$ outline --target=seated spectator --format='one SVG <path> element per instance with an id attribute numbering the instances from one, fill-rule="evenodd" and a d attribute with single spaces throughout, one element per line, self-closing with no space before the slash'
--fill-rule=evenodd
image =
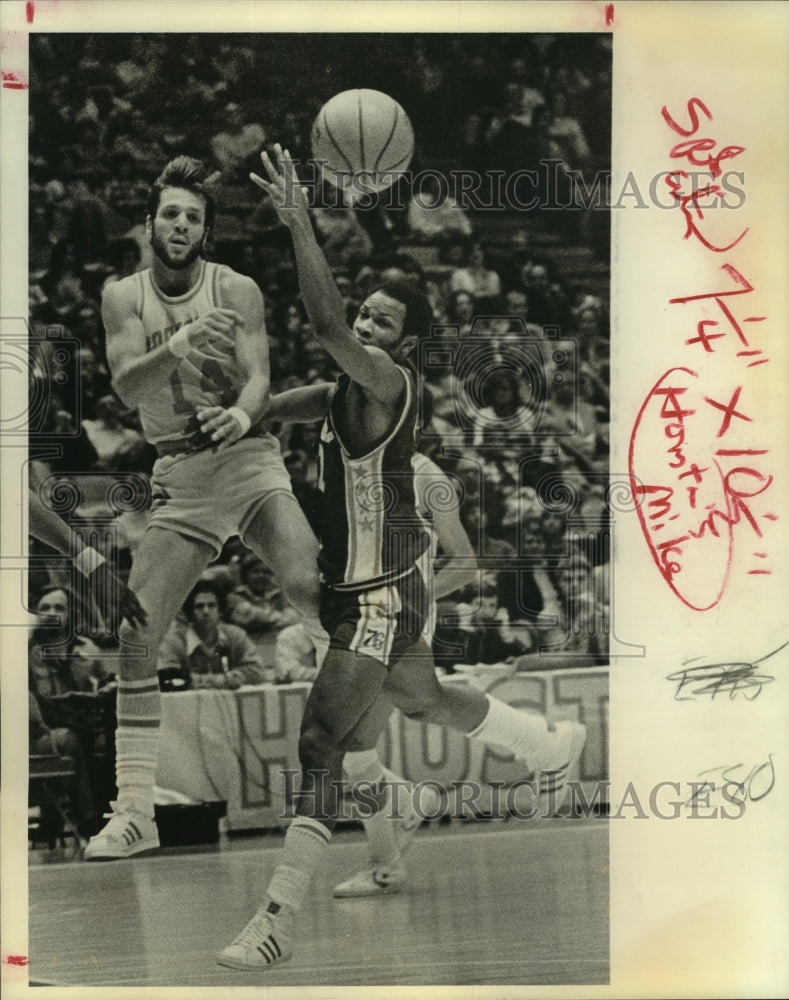
<path id="1" fill-rule="evenodd" d="M 545 102 L 541 92 L 518 82 L 509 82 L 504 89 L 503 109 L 492 120 L 485 137 L 484 153 L 489 170 L 502 170 L 507 177 L 519 171 L 530 171 L 537 179 L 524 188 L 520 198 L 537 199 L 536 204 L 544 204 L 547 185 L 544 165 L 548 149 L 543 110 Z M 513 203 L 511 211 L 515 211 L 517 203 Z"/>
<path id="2" fill-rule="evenodd" d="M 574 654 L 578 666 L 607 663 L 609 616 L 606 589 L 600 585 L 605 576 L 602 572 L 596 576 L 593 568 L 584 555 L 573 552 L 570 567 L 548 573 L 553 589 L 553 594 L 546 593 L 542 615 L 545 620 L 542 643 L 552 651 Z"/>
<path id="3" fill-rule="evenodd" d="M 82 424 L 103 468 L 113 470 L 120 455 L 143 445 L 145 439 L 139 432 L 124 425 L 122 421 L 124 407 L 114 395 L 100 397 L 95 404 L 95 420 L 83 419 Z"/>
<path id="4" fill-rule="evenodd" d="M 559 90 L 553 96 L 548 126 L 549 147 L 551 155 L 559 158 L 562 162 L 564 169 L 582 171 L 590 165 L 591 152 L 580 122 L 570 112 L 566 92 Z"/>
<path id="5" fill-rule="evenodd" d="M 74 758 L 75 775 L 70 788 L 70 798 L 78 830 L 84 837 L 95 833 L 101 809 L 95 807 L 102 796 L 101 789 L 111 784 L 110 765 L 105 766 L 114 728 L 114 685 L 104 668 L 98 647 L 89 640 L 76 634 L 77 610 L 73 594 L 67 586 L 46 585 L 38 595 L 34 605 L 37 618 L 31 629 L 28 652 L 30 753 L 56 753 Z"/>
<path id="6" fill-rule="evenodd" d="M 77 634 L 76 605 L 69 587 L 52 584 L 43 588 L 35 602 L 36 619 L 30 634 L 28 666 L 31 689 L 38 700 L 44 720 L 49 727 L 66 726 L 84 722 L 81 710 L 85 703 L 71 698 L 73 693 L 94 694 L 107 685 L 110 679 L 103 665 L 99 649 L 92 641 Z"/>
<path id="7" fill-rule="evenodd" d="M 480 447 L 488 443 L 496 443 L 505 448 L 510 440 L 517 445 L 523 444 L 525 436 L 535 429 L 536 414 L 521 398 L 521 383 L 516 374 L 508 369 L 501 369 L 489 377 L 484 387 L 484 401 L 488 404 L 475 414 L 472 441 L 473 447 Z"/>
<path id="8" fill-rule="evenodd" d="M 476 314 L 476 308 L 474 296 L 466 290 L 457 290 L 450 295 L 447 306 L 447 318 L 449 325 L 457 325 L 460 338 L 471 334 L 472 325 Z"/>
<path id="9" fill-rule="evenodd" d="M 84 273 L 78 262 L 78 257 L 75 247 L 69 240 L 64 238 L 52 247 L 48 271 L 42 276 L 39 285 L 47 300 L 53 320 L 67 324 L 87 302 L 84 284 Z"/>
<path id="10" fill-rule="evenodd" d="M 50 728 L 44 721 L 40 706 L 33 691 L 29 690 L 29 754 L 34 755 L 54 755 L 71 758 L 74 774 L 69 780 L 67 788 L 70 810 L 79 835 L 86 839 L 95 834 L 100 826 L 96 821 L 96 812 L 89 768 L 79 737 L 73 730 L 65 727 Z"/>
<path id="11" fill-rule="evenodd" d="M 321 243 L 324 254 L 331 267 L 345 267 L 352 258 L 360 256 L 368 257 L 373 252 L 373 243 L 371 237 L 361 224 L 354 211 L 343 206 L 329 210 L 316 209 L 313 213 L 316 228 L 321 238 Z"/>
<path id="12" fill-rule="evenodd" d="M 312 682 L 317 675 L 318 670 L 315 647 L 301 622 L 297 622 L 282 629 L 276 639 L 274 673 L 276 683 L 288 683 L 302 681 Z"/>
<path id="13" fill-rule="evenodd" d="M 418 242 L 440 245 L 453 241 L 460 237 L 469 237 L 472 232 L 472 226 L 462 207 L 449 194 L 435 174 L 428 172 L 414 192 L 408 205 L 406 214 L 407 224 L 411 237 Z"/>
<path id="14" fill-rule="evenodd" d="M 245 173 L 262 149 L 266 139 L 266 133 L 261 125 L 247 122 L 244 113 L 238 104 L 230 103 L 224 108 L 223 119 L 224 130 L 215 135 L 211 141 L 212 151 L 224 175 L 224 183 L 246 181 Z"/>
<path id="15" fill-rule="evenodd" d="M 455 611 L 459 621 L 454 630 L 444 629 L 442 639 L 445 643 L 454 642 L 463 647 L 465 651 L 460 659 L 455 659 L 455 664 L 491 664 L 502 663 L 512 657 L 522 655 L 531 649 L 532 639 L 528 628 L 512 624 L 507 610 L 500 602 L 495 579 L 486 578 L 478 600 L 457 604 Z"/>
<path id="16" fill-rule="evenodd" d="M 566 297 L 552 265 L 546 258 L 533 257 L 522 267 L 519 287 L 526 292 L 529 310 L 529 321 L 540 326 L 557 326 L 564 334 L 569 329 L 571 316 Z"/>
<path id="17" fill-rule="evenodd" d="M 477 299 L 496 297 L 500 294 L 501 286 L 499 275 L 487 266 L 485 250 L 480 243 L 476 242 L 471 245 L 466 258 L 465 265 L 453 271 L 450 278 L 450 291 L 454 292 L 462 290 L 468 292 Z"/>
<path id="18" fill-rule="evenodd" d="M 240 567 L 241 582 L 228 597 L 228 617 L 231 622 L 242 628 L 251 635 L 257 636 L 263 633 L 276 631 L 299 620 L 299 616 L 295 609 L 287 603 L 282 591 L 273 574 L 263 561 L 253 554 L 249 554 L 243 560 Z"/>
<path id="19" fill-rule="evenodd" d="M 158 664 L 160 683 L 165 690 L 169 683 L 176 688 L 180 679 L 182 687 L 201 688 L 236 689 L 245 684 L 258 684 L 263 682 L 263 673 L 255 646 L 243 629 L 222 620 L 226 607 L 223 589 L 216 581 L 201 580 L 194 587 L 184 604 L 185 621 L 175 620 L 164 637 L 159 653 Z"/>

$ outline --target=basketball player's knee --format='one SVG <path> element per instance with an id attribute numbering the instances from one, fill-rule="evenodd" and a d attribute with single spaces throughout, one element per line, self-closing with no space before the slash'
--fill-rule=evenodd
<path id="1" fill-rule="evenodd" d="M 402 703 L 398 702 L 398 706 L 404 716 L 414 721 L 427 722 L 432 722 L 439 725 L 443 724 L 443 717 L 441 691 L 436 692 L 430 691 L 426 692 L 417 699 L 406 701 Z"/>
<path id="2" fill-rule="evenodd" d="M 122 679 L 139 679 L 154 675 L 156 671 L 156 659 L 159 645 L 165 630 L 149 619 L 146 625 L 134 628 L 125 621 L 120 625 L 119 634 L 121 656 L 120 665 Z"/>
<path id="3" fill-rule="evenodd" d="M 281 584 L 288 599 L 301 613 L 309 617 L 318 618 L 319 609 L 320 587 L 314 564 L 310 566 L 301 566 L 297 563 L 281 576 Z"/>

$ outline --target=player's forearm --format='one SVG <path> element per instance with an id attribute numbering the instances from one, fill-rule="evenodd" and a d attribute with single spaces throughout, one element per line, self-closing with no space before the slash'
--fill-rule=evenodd
<path id="1" fill-rule="evenodd" d="M 476 561 L 472 560 L 466 565 L 448 565 L 437 572 L 433 579 L 433 599 L 438 600 L 466 587 L 470 584 L 477 582 L 478 576 Z"/>
<path id="2" fill-rule="evenodd" d="M 66 556 L 71 556 L 80 551 L 84 546 L 83 542 L 57 514 L 46 508 L 36 492 L 32 488 L 28 493 L 29 526 L 30 532 L 34 537 L 42 541 Z"/>
<path id="3" fill-rule="evenodd" d="M 312 423 L 325 417 L 328 409 L 329 397 L 331 386 L 327 385 L 301 387 L 272 396 L 269 416 L 271 420 L 283 423 Z"/>
<path id="4" fill-rule="evenodd" d="M 327 261 L 317 242 L 309 217 L 305 215 L 291 226 L 291 231 L 302 297 L 315 337 L 324 343 L 349 336 L 345 306 Z"/>
<path id="5" fill-rule="evenodd" d="M 271 400 L 270 391 L 270 379 L 261 373 L 253 376 L 246 382 L 241 391 L 235 405 L 247 413 L 253 425 L 264 417 L 269 412 Z"/>
<path id="6" fill-rule="evenodd" d="M 172 375 L 181 360 L 171 353 L 167 346 L 163 345 L 142 356 L 126 362 L 112 373 L 112 386 L 125 405 L 136 408 L 147 397 L 167 386 Z"/>

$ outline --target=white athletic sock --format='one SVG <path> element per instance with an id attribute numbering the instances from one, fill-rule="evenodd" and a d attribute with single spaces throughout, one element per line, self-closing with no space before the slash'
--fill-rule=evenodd
<path id="1" fill-rule="evenodd" d="M 270 914 L 278 914 L 283 906 L 294 912 L 300 908 L 314 873 L 331 838 L 331 831 L 318 821 L 308 817 L 297 816 L 291 823 L 286 833 L 281 862 L 277 865 L 268 887 L 266 897 L 267 909 Z"/>
<path id="2" fill-rule="evenodd" d="M 499 747 L 512 753 L 517 759 L 531 763 L 544 746 L 548 732 L 547 722 L 544 716 L 518 710 L 503 702 L 486 695 L 488 702 L 488 712 L 478 727 L 467 734 L 469 738 L 478 739 L 485 743 Z"/>
<path id="3" fill-rule="evenodd" d="M 362 820 L 370 848 L 370 854 L 373 865 L 394 866 L 399 865 L 401 861 L 400 852 L 395 839 L 395 822 L 393 818 L 393 796 L 396 789 L 387 783 L 378 797 L 378 809 L 375 814 Z M 385 782 L 401 783 L 402 779 L 384 767 L 376 750 L 346 753 L 344 760 L 344 769 L 352 785 L 362 782 L 375 788 Z"/>
<path id="4" fill-rule="evenodd" d="M 160 693 L 158 677 L 136 680 L 119 680 L 117 692 L 116 777 L 118 788 L 118 806 L 121 811 L 131 809 L 153 818 L 153 792 L 157 764 L 160 717 Z"/>

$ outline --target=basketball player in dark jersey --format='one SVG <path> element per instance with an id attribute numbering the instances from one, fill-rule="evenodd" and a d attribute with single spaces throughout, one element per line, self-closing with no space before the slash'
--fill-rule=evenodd
<path id="1" fill-rule="evenodd" d="M 321 533 L 321 621 L 331 637 L 328 651 L 307 700 L 299 740 L 301 788 L 282 853 L 260 908 L 233 942 L 217 958 L 222 965 L 250 970 L 288 960 L 292 954 L 291 927 L 336 822 L 344 755 L 358 735 L 372 726 L 376 738 L 390 711 L 380 707 L 384 691 L 405 714 L 452 727 L 513 752 L 539 774 L 540 790 L 550 794 L 564 785 L 567 769 L 579 758 L 585 739 L 585 726 L 565 721 L 550 731 L 544 717 L 518 711 L 475 690 L 440 685 L 422 631 L 431 602 L 417 563 L 430 541 L 417 513 L 412 460 L 415 448 L 417 410 L 415 373 L 408 359 L 420 338 L 430 335 L 430 307 L 422 294 L 407 284 L 387 284 L 365 299 L 351 330 L 346 323 L 344 304 L 314 233 L 306 199 L 289 155 L 276 145 L 277 165 L 263 152 L 265 178 L 252 174 L 252 180 L 267 193 L 292 236 L 302 296 L 315 336 L 344 372 L 337 384 L 294 389 L 275 400 L 269 414 L 274 420 L 324 420 L 320 446 L 320 481 L 327 499 Z"/>
<path id="2" fill-rule="evenodd" d="M 219 554 L 226 539 L 236 534 L 273 569 L 289 601 L 303 613 L 306 628 L 318 634 L 318 582 L 315 567 L 317 543 L 293 494 L 278 443 L 261 425 L 269 404 L 269 363 L 262 294 L 252 280 L 202 257 L 214 217 L 215 203 L 203 164 L 189 157 L 180 157 L 168 164 L 151 189 L 146 227 L 154 254 L 153 267 L 105 287 L 102 308 L 113 387 L 126 405 L 138 408 L 145 436 L 159 452 L 152 476 L 152 508 L 147 529 L 135 554 L 129 584 L 148 616 L 135 632 L 122 626 L 117 704 L 116 771 L 118 798 L 108 823 L 85 848 L 87 861 L 126 857 L 159 846 L 153 806 L 160 708 L 156 661 L 161 638 L 207 563 Z"/>

